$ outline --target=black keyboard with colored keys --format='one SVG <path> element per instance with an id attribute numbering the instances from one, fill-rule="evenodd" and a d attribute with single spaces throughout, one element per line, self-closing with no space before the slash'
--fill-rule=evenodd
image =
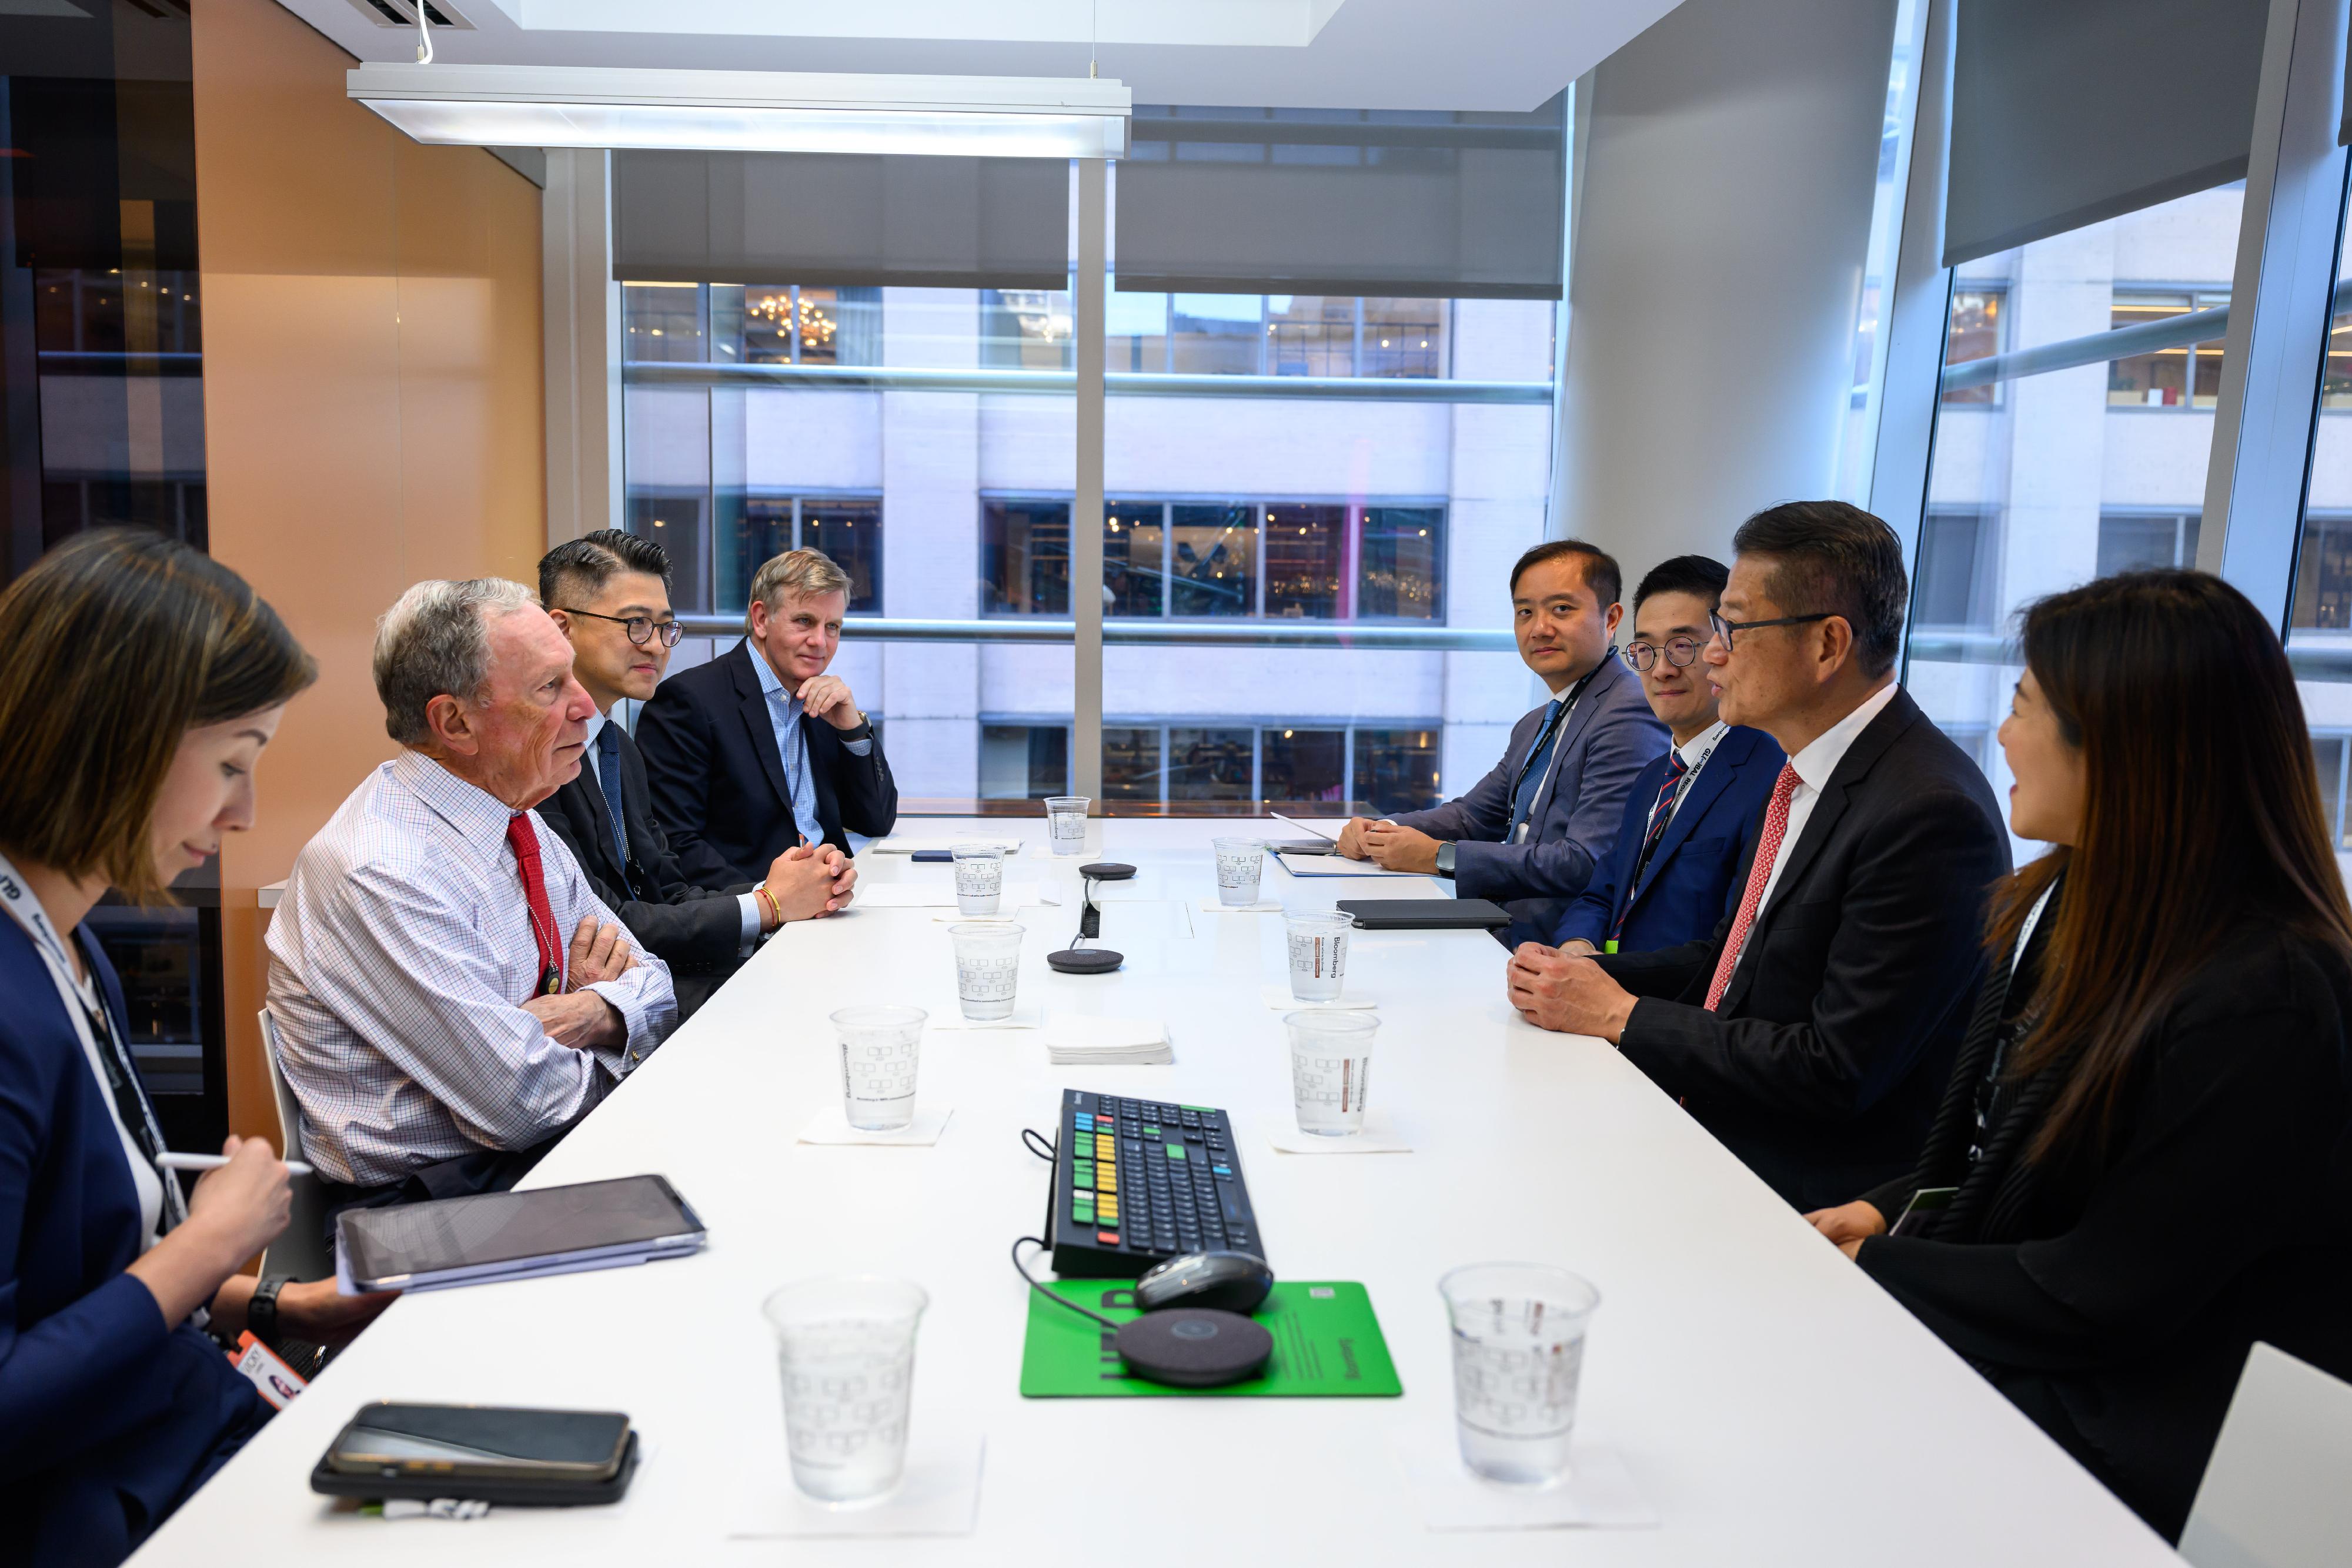
<path id="1" fill-rule="evenodd" d="M 1265 1256 L 1234 1151 L 1229 1118 L 1220 1110 L 1065 1090 L 1055 1141 L 1056 1155 L 1047 1232 L 1054 1271 L 1062 1278 L 1133 1278 L 1171 1255 L 1228 1249 Z"/>

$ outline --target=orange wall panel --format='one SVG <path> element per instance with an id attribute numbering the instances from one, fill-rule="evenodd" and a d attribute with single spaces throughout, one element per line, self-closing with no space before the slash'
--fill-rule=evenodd
<path id="1" fill-rule="evenodd" d="M 286 876 L 296 853 L 373 765 L 392 755 L 368 667 L 374 620 L 409 583 L 424 578 L 500 574 L 530 581 L 545 533 L 539 191 L 484 151 L 419 146 L 344 96 L 349 57 L 271 0 L 208 0 L 194 13 L 195 140 L 205 329 L 205 399 L 210 548 L 275 605 L 320 664 L 320 684 L 293 705 L 261 769 L 258 825 L 225 846 L 222 865 L 231 1128 L 241 1134 L 277 1133 L 254 1016 L 262 1004 L 267 965 L 255 890 Z"/>

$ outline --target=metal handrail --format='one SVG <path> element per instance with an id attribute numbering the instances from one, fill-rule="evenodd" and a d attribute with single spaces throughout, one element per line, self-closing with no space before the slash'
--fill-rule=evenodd
<path id="1" fill-rule="evenodd" d="M 624 384 L 698 387 L 754 387 L 841 391 L 968 392 L 1075 396 L 1077 380 L 1074 371 L 786 364 L 742 364 L 632 361 L 623 364 Z M 1419 403 L 1549 404 L 1554 394 L 1550 382 L 1475 381 L 1439 378 L 1323 377 L 1111 372 L 1105 376 L 1106 395 L 1352 401 Z"/>
<path id="2" fill-rule="evenodd" d="M 1509 631 L 1354 622 L 1261 621 L 1208 622 L 1119 618 L 1105 620 L 1102 635 L 1105 645 L 1346 648 L 1363 650 L 1514 652 L 1517 643 Z M 851 616 L 845 621 L 845 637 L 851 640 L 961 643 L 1069 644 L 1076 636 L 1076 622 L 1068 618 L 1014 616 L 962 619 Z M 740 616 L 683 612 L 677 617 L 690 635 L 733 636 L 745 630 Z"/>
<path id="3" fill-rule="evenodd" d="M 2017 667 L 2021 662 L 2015 636 L 1992 631 L 1948 628 L 1927 628 L 1913 632 L 1907 644 L 1910 662 Z M 2332 682 L 2352 680 L 2352 641 L 2321 643 L 2305 639 L 2291 632 L 2285 647 L 2290 665 L 2298 679 Z"/>
<path id="4" fill-rule="evenodd" d="M 2227 332 L 2231 306 L 2224 305 L 1946 366 L 1939 389 L 1948 393 L 2032 375 L 2109 361 L 2196 343 L 2221 340 Z M 2337 282 L 2331 295 L 2331 319 L 2352 312 L 2352 278 Z"/>

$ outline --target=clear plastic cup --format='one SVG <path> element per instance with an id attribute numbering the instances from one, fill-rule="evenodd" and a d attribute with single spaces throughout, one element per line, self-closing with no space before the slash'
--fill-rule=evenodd
<path id="1" fill-rule="evenodd" d="M 1288 1031 L 1296 1113 L 1301 1132 L 1323 1136 L 1347 1136 L 1360 1132 L 1363 1124 L 1372 1044 L 1379 1026 L 1378 1017 L 1364 1011 L 1311 1010 L 1285 1015 Z"/>
<path id="2" fill-rule="evenodd" d="M 1341 996 L 1349 934 L 1355 925 L 1352 916 L 1338 912 L 1293 913 L 1285 916 L 1291 989 L 1295 998 L 1303 1001 L 1330 1001 Z"/>
<path id="3" fill-rule="evenodd" d="M 845 1112 L 852 1128 L 882 1132 L 906 1127 L 913 1123 L 920 1040 L 928 1014 L 919 1008 L 884 1005 L 848 1008 L 830 1014 L 842 1051 Z"/>
<path id="4" fill-rule="evenodd" d="M 962 843 L 950 846 L 959 913 L 968 917 L 998 915 L 1003 888 L 1003 850 L 993 844 Z"/>
<path id="5" fill-rule="evenodd" d="M 788 1451 L 793 1482 L 807 1496 L 827 1505 L 852 1505 L 881 1499 L 898 1485 L 904 1471 L 917 1328 L 929 1296 L 912 1282 L 871 1277 L 812 1280 L 782 1288 L 768 1297 L 762 1308 L 777 1341 Z"/>
<path id="6" fill-rule="evenodd" d="M 951 925 L 949 933 L 953 942 L 959 1000 L 962 1017 L 974 1021 L 1000 1020 L 1011 1017 L 1014 1010 L 1019 956 L 1025 927 L 1013 922 Z"/>
<path id="7" fill-rule="evenodd" d="M 1489 1263 L 1456 1268 L 1438 1281 L 1451 1321 L 1458 1441 L 1465 1464 L 1482 1478 L 1508 1485 L 1533 1488 L 1551 1487 L 1567 1478 L 1585 1336 L 1601 1295 L 1589 1281 L 1559 1269 L 1532 1264 Z"/>
<path id="8" fill-rule="evenodd" d="M 1213 839 L 1221 904 L 1228 906 L 1246 906 L 1258 902 L 1265 849 L 1262 840 L 1221 837 Z"/>
<path id="9" fill-rule="evenodd" d="M 1047 812 L 1051 852 L 1055 856 L 1079 855 L 1085 852 L 1087 817 L 1091 802 L 1090 798 L 1082 796 L 1048 797 L 1044 803 Z"/>

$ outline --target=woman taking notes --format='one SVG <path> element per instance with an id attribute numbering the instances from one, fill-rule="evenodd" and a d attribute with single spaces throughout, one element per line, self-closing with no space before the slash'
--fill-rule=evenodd
<path id="1" fill-rule="evenodd" d="M 85 535 L 52 551 L 0 596 L 0 1556 L 37 1563 L 120 1561 L 256 1430 L 268 1411 L 199 1323 L 235 1340 L 256 1281 L 236 1271 L 286 1225 L 289 1202 L 287 1170 L 263 1140 L 227 1140 L 228 1165 L 199 1179 L 189 1196 L 156 1166 L 162 1139 L 131 1057 L 121 986 L 82 919 L 109 886 L 148 901 L 254 820 L 253 768 L 288 700 L 311 683 L 314 665 L 275 615 L 233 572 L 161 536 L 124 531 Z M 339 1298 L 328 1282 L 284 1289 L 278 1312 L 284 1330 L 320 1343 L 347 1337 L 388 1298 Z"/>
<path id="2" fill-rule="evenodd" d="M 2352 914 L 2330 845 L 2298 695 L 2279 640 L 2247 600 L 2213 576 L 2164 570 L 2105 580 L 2035 604 L 2023 619 L 2024 672 L 1999 737 L 2012 775 L 2011 830 L 2053 846 L 1994 890 L 1989 936 L 1993 966 L 1915 1175 L 1809 1219 L 2168 1539 L 2179 1535 L 2250 1346 L 2262 1339 L 2341 1375 L 2352 1372 Z"/>

